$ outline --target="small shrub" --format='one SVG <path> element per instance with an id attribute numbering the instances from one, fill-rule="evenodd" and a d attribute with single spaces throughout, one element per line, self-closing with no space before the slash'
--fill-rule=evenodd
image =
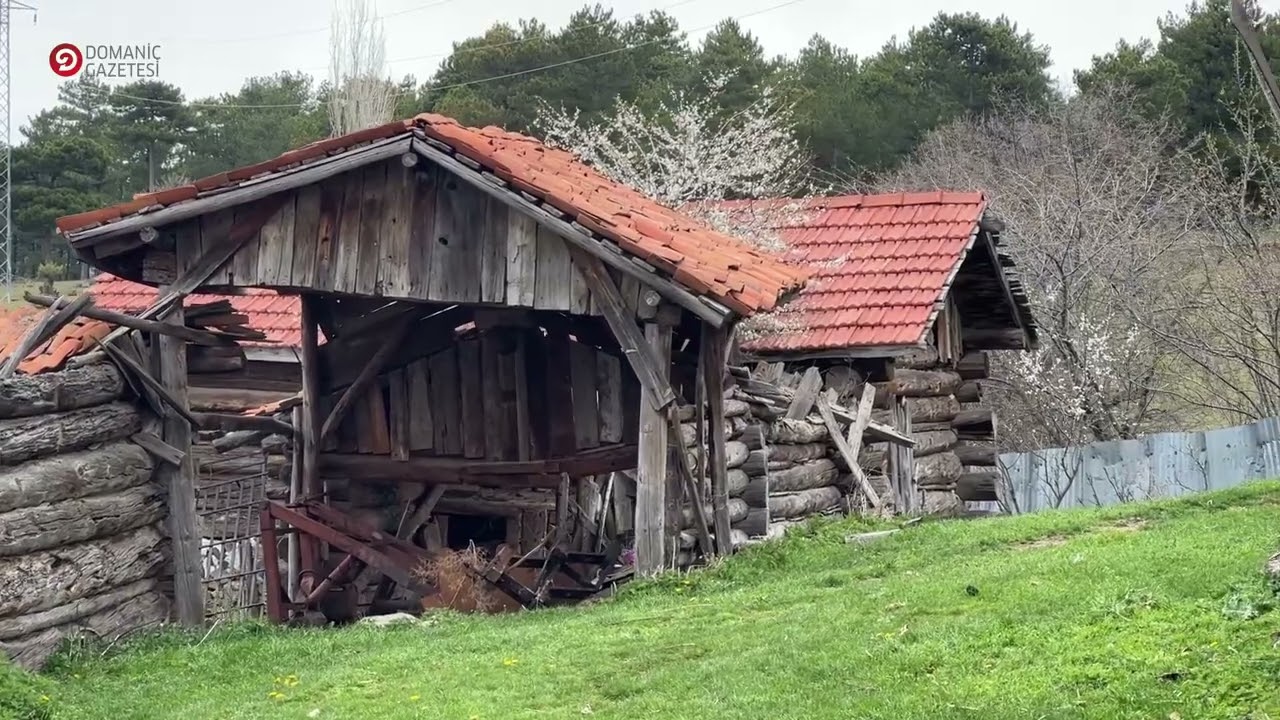
<path id="1" fill-rule="evenodd" d="M 66 266 L 60 263 L 49 261 L 40 263 L 37 269 L 37 278 L 41 281 L 40 290 L 42 294 L 49 295 L 55 294 L 55 282 L 64 278 L 67 271 Z"/>
<path id="2" fill-rule="evenodd" d="M 17 668 L 6 661 L 0 659 L 0 720 L 46 720 L 52 717 L 52 683 L 45 679 Z"/>

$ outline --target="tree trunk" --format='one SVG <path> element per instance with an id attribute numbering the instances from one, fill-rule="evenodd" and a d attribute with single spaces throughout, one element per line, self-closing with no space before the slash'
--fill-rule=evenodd
<path id="1" fill-rule="evenodd" d="M 778 496 L 771 496 L 769 501 L 770 518 L 774 520 L 785 519 L 793 519 L 811 516 L 838 506 L 845 495 L 840 489 L 833 486 L 826 486 Z"/>
<path id="2" fill-rule="evenodd" d="M 737 523 L 734 523 L 732 527 L 735 532 L 741 532 L 750 537 L 754 537 L 763 536 L 767 532 L 769 523 L 768 512 L 763 508 L 750 508 L 745 518 Z"/>
<path id="3" fill-rule="evenodd" d="M 969 428 L 980 427 L 985 429 L 990 428 L 992 421 L 992 411 L 988 408 L 977 407 L 969 409 L 962 409 L 951 418 L 951 425 L 955 428 Z"/>
<path id="4" fill-rule="evenodd" d="M 964 441 L 957 444 L 954 451 L 963 465 L 992 467 L 996 465 L 997 455 L 995 444 L 991 442 Z"/>
<path id="5" fill-rule="evenodd" d="M 827 454 L 828 447 L 820 442 L 800 445 L 771 445 L 767 451 L 761 449 L 751 451 L 741 469 L 752 475 L 759 475 L 765 472 L 766 466 L 771 470 L 776 470 L 788 467 L 797 462 L 802 462 L 823 457 Z"/>
<path id="6" fill-rule="evenodd" d="M 729 498 L 728 503 L 729 516 L 731 523 L 738 522 L 746 518 L 749 510 L 747 503 L 739 498 Z M 696 524 L 693 507 L 687 504 L 681 507 L 681 528 L 694 528 Z M 708 502 L 704 507 L 708 518 L 713 514 L 711 506 Z"/>
<path id="7" fill-rule="evenodd" d="M 972 351 L 965 354 L 958 362 L 956 368 L 959 376 L 967 380 L 976 380 L 985 379 L 990 376 L 989 361 L 987 353 L 980 351 Z"/>
<path id="8" fill-rule="evenodd" d="M 956 433 L 950 429 L 941 431 L 917 432 L 912 434 L 912 438 L 916 441 L 914 452 L 916 459 L 947 450 L 956 444 L 957 440 Z"/>
<path id="9" fill-rule="evenodd" d="M 156 486 L 146 485 L 110 494 L 93 496 L 29 508 L 23 508 L 0 514 L 0 557 L 10 557 L 58 547 L 94 538 L 114 535 L 159 521 L 165 514 L 164 501 Z"/>
<path id="10" fill-rule="evenodd" d="M 975 380 L 969 380 L 960 385 L 956 390 L 954 394 L 957 400 L 962 403 L 969 402 L 980 402 L 982 397 L 982 392 L 980 383 Z"/>
<path id="11" fill-rule="evenodd" d="M 781 445 L 786 444 L 805 444 L 817 442 L 826 439 L 828 435 L 825 425 L 812 423 L 805 420 L 793 420 L 783 418 L 768 426 L 768 443 Z"/>
<path id="12" fill-rule="evenodd" d="M 143 580 L 94 597 L 82 599 L 46 612 L 0 622 L 0 654 L 8 655 L 18 666 L 33 670 L 41 668 L 67 635 L 85 630 L 98 637 L 113 639 L 126 632 L 164 622 L 168 615 L 168 604 L 154 580 Z"/>
<path id="13" fill-rule="evenodd" d="M 120 441 L 92 449 L 30 461 L 11 468 L 0 468 L 0 514 L 16 509 L 92 495 L 114 492 L 147 483 L 151 480 L 152 460 L 142 448 L 128 441 Z"/>
<path id="14" fill-rule="evenodd" d="M 967 472 L 961 475 L 957 481 L 955 491 L 960 499 L 968 501 L 997 501 L 996 485 L 998 478 L 998 473 L 993 470 L 985 472 Z"/>
<path id="15" fill-rule="evenodd" d="M 953 394 L 961 385 L 962 380 L 958 374 L 952 371 L 936 370 L 899 369 L 894 372 L 894 380 L 897 384 L 897 391 L 900 396 L 909 397 L 942 397 Z"/>
<path id="16" fill-rule="evenodd" d="M 924 423 L 945 421 L 954 418 L 961 410 L 959 402 L 951 395 L 943 397 L 917 397 L 907 398 L 905 403 L 913 423 Z"/>
<path id="17" fill-rule="evenodd" d="M 112 363 L 100 362 L 78 368 L 34 375 L 23 375 L 0 379 L 0 419 L 41 415 L 99 405 L 120 397 L 124 389 L 124 379 Z"/>
<path id="18" fill-rule="evenodd" d="M 784 492 L 791 492 L 832 485 L 837 482 L 838 471 L 834 462 L 825 458 L 812 461 L 769 475 L 767 479 L 763 476 L 752 478 L 741 496 L 751 507 L 764 507 L 766 494 L 771 495 Z"/>
<path id="19" fill-rule="evenodd" d="M 122 402 L 115 402 L 104 405 L 48 415 L 0 420 L 0 465 L 12 465 L 39 457 L 83 449 L 92 445 L 130 436 L 141 429 L 141 418 L 139 412 L 133 405 Z"/>
<path id="20" fill-rule="evenodd" d="M 914 483 L 919 487 L 926 488 L 948 488 L 953 487 L 956 481 L 963 472 L 962 464 L 953 452 L 943 452 L 922 458 L 916 458 L 913 464 Z"/>
<path id="21" fill-rule="evenodd" d="M 153 525 L 120 535 L 15 557 L 0 558 L 0 618 L 42 611 L 155 575 L 165 563 L 165 541 L 158 527 Z"/>
<path id="22" fill-rule="evenodd" d="M 745 462 L 750 452 L 745 443 L 738 441 L 728 441 L 725 446 L 726 454 L 726 466 L 731 469 L 741 467 Z"/>
<path id="23" fill-rule="evenodd" d="M 940 362 L 939 353 L 935 347 L 916 348 L 895 357 L 895 364 L 897 368 L 895 374 L 903 368 L 912 369 L 932 369 L 938 367 Z"/>

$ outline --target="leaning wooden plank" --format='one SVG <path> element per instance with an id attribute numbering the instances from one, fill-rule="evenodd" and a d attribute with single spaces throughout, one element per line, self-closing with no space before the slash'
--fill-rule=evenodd
<path id="1" fill-rule="evenodd" d="M 715 551 L 702 494 L 688 461 L 688 454 L 677 450 L 674 454 L 677 460 L 676 465 L 690 502 L 694 511 L 694 527 L 698 533 L 697 538 L 700 550 L 705 557 L 711 557 Z M 669 410 L 667 414 L 669 437 L 676 437 L 680 435 L 679 422 L 673 411 Z M 724 519 L 728 521 L 727 511 Z"/>
<path id="2" fill-rule="evenodd" d="M 428 371 L 428 361 L 424 358 L 411 363 L 406 369 L 406 388 L 409 419 L 409 449 L 412 451 L 432 449 L 434 437 L 433 421 L 429 394 Z"/>
<path id="3" fill-rule="evenodd" d="M 144 319 L 123 313 L 104 310 L 89 304 L 80 310 L 79 314 L 85 317 L 132 329 L 153 333 L 173 335 L 191 343 L 199 345 L 213 346 L 227 344 L 218 335 L 186 326 L 181 326 Z M 24 293 L 24 298 L 28 303 L 50 308 L 58 299 L 51 296 Z"/>
<path id="4" fill-rule="evenodd" d="M 599 406 L 599 438 L 602 443 L 616 443 L 622 441 L 624 422 L 623 418 L 622 383 L 620 360 L 615 356 L 599 351 L 596 355 L 596 384 Z"/>
<path id="5" fill-rule="evenodd" d="M 324 422 L 318 439 L 321 443 L 332 434 L 347 413 L 375 379 L 386 361 L 400 346 L 419 317 L 416 313 L 400 320 L 397 326 L 385 338 L 382 344 L 366 363 L 355 379 L 346 389 Z"/>
<path id="6" fill-rule="evenodd" d="M 863 436 L 870 421 L 875 399 L 876 390 L 873 384 L 867 383 L 864 388 L 854 420 L 850 423 L 847 440 L 851 456 L 857 459 L 860 455 Z"/>
<path id="7" fill-rule="evenodd" d="M 401 540 L 411 540 L 416 535 L 418 530 L 426 523 L 437 504 L 449 486 L 441 484 L 433 486 L 426 492 L 414 512 L 406 521 L 397 534 Z"/>
<path id="8" fill-rule="evenodd" d="M 410 430 L 408 386 L 405 369 L 397 369 L 388 374 L 389 423 L 391 455 L 394 459 L 407 460 L 410 450 Z"/>
<path id="9" fill-rule="evenodd" d="M 92 302 L 92 296 L 86 292 L 72 300 L 62 300 L 51 305 L 38 323 L 30 328 L 10 355 L 0 367 L 0 379 L 7 378 L 15 372 L 18 366 L 35 348 L 49 340 L 65 325 L 79 314 L 81 310 Z"/>
<path id="10" fill-rule="evenodd" d="M 170 445 L 153 433 L 146 431 L 133 434 L 130 439 L 136 444 L 143 448 L 155 458 L 175 467 L 180 466 L 187 453 Z"/>
<path id="11" fill-rule="evenodd" d="M 161 382 L 157 380 L 129 354 L 103 341 L 98 341 L 99 347 L 109 354 L 113 360 L 145 386 L 161 400 L 171 410 L 186 421 L 190 427 L 197 429 L 201 427 L 199 420 L 191 413 L 186 404 L 169 391 Z"/>
<path id="12" fill-rule="evenodd" d="M 457 346 L 460 396 L 460 418 L 462 434 L 462 450 L 465 457 L 472 458 L 482 458 L 485 454 L 485 441 L 486 429 L 484 421 L 484 408 L 481 359 L 479 341 L 474 339 L 460 341 Z"/>
<path id="13" fill-rule="evenodd" d="M 571 342 L 569 346 L 570 354 L 570 376 L 572 392 L 572 416 L 576 447 L 580 450 L 598 447 L 600 443 L 600 428 L 596 381 L 596 350 L 579 342 Z"/>
<path id="14" fill-rule="evenodd" d="M 806 370 L 787 410 L 785 417 L 794 420 L 799 420 L 808 416 L 822 388 L 822 378 L 820 370 L 816 367 L 811 367 Z"/>
<path id="15" fill-rule="evenodd" d="M 676 399 L 666 374 L 667 367 L 656 359 L 652 350 L 624 305 L 619 291 L 600 260 L 572 246 L 568 246 L 573 262 L 586 281 L 591 291 L 598 300 L 603 313 L 626 357 L 649 397 L 650 402 L 656 410 L 662 411 Z"/>
<path id="16" fill-rule="evenodd" d="M 837 421 L 825 399 L 818 399 L 817 404 L 818 410 L 828 430 L 830 436 L 861 489 L 874 509 L 880 509 L 883 503 L 878 494 L 872 486 L 858 463 L 856 451 L 852 450 L 842 433 Z"/>

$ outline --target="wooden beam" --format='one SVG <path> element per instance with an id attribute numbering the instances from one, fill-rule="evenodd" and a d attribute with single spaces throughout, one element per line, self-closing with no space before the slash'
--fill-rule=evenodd
<path id="1" fill-rule="evenodd" d="M 177 346 L 166 349 L 183 354 L 181 362 L 183 372 L 180 396 L 174 392 L 172 383 L 166 383 L 163 379 L 157 380 L 128 352 L 111 345 L 107 345 L 105 341 L 95 341 L 121 368 L 126 374 L 138 380 L 149 395 L 162 401 L 162 408 L 167 408 L 168 412 L 162 413 L 167 417 L 175 414 L 188 424 L 189 428 L 203 429 L 197 417 L 189 411 L 186 396 L 186 369 L 185 347 L 179 339 L 162 335 L 153 340 L 153 367 L 159 367 L 155 362 L 154 353 L 161 347 L 160 338 L 168 338 Z"/>
<path id="2" fill-rule="evenodd" d="M 195 497 L 195 463 L 191 454 L 192 440 L 192 426 L 199 427 L 187 408 L 187 379 L 185 344 L 174 336 L 161 334 L 152 338 L 152 364 L 159 377 L 158 391 L 174 411 L 163 416 L 161 440 L 185 457 L 179 465 L 160 464 L 155 470 L 156 481 L 167 490 L 167 523 L 171 541 L 174 573 L 174 608 L 178 622 L 187 627 L 198 627 L 204 624 L 204 596 L 200 552 L 200 530 Z M 181 326 L 184 322 L 182 301 L 180 297 L 163 318 L 163 322 Z M 145 383 L 156 382 L 143 370 L 139 378 Z"/>
<path id="3" fill-rule="evenodd" d="M 730 520 L 728 506 L 728 481 L 727 452 L 725 438 L 724 379 L 728 338 L 725 332 L 703 327 L 700 352 L 704 354 L 702 365 L 705 390 L 708 408 L 708 434 L 711 446 L 708 458 L 708 466 L 711 483 L 711 500 L 715 532 L 716 548 L 719 554 L 726 555 L 732 552 Z"/>
<path id="4" fill-rule="evenodd" d="M 311 498 L 319 492 L 319 404 L 320 399 L 317 306 L 319 299 L 313 295 L 303 295 L 301 299 L 301 328 L 302 336 L 301 359 L 302 391 L 302 425 L 300 429 L 303 445 L 302 497 Z"/>
<path id="5" fill-rule="evenodd" d="M 354 404 L 366 391 L 382 369 L 388 359 L 401 345 L 418 318 L 415 313 L 400 319 L 393 331 L 387 333 L 378 349 L 368 360 L 353 382 L 348 386 L 323 423 L 318 441 L 320 445 L 330 436 Z"/>
<path id="6" fill-rule="evenodd" d="M 635 540 L 637 574 L 652 577 L 667 568 L 666 525 L 666 488 L 669 434 L 662 409 L 655 403 L 640 403 L 639 444 L 636 469 Z M 671 328 L 649 323 L 645 329 L 647 344 L 662 367 L 668 367 L 671 349 Z M 601 303 L 603 309 L 612 301 L 606 300 Z"/>
<path id="7" fill-rule="evenodd" d="M 429 456 L 412 456 L 402 461 L 385 456 L 337 453 L 323 453 L 319 455 L 320 468 L 325 476 L 349 477 L 359 481 L 421 482 L 426 484 L 451 483 L 490 484 L 497 486 L 557 487 L 559 473 L 566 472 L 573 476 L 593 475 L 633 468 L 636 462 L 637 447 L 633 445 L 613 445 L 563 458 L 521 461 L 491 461 L 453 457 Z"/>
<path id="8" fill-rule="evenodd" d="M 681 447 L 674 452 L 678 470 L 692 506 L 699 547 L 704 556 L 709 558 L 715 554 L 715 550 L 708 521 L 702 492 L 688 463 L 688 457 L 685 448 Z M 673 409 L 668 409 L 667 414 L 669 438 L 681 438 L 680 423 Z"/>
<path id="9" fill-rule="evenodd" d="M 146 450 L 149 454 L 157 459 L 176 467 L 180 466 L 186 454 L 165 442 L 158 436 L 151 432 L 144 431 L 136 433 L 130 437 L 131 441 Z"/>
<path id="10" fill-rule="evenodd" d="M 185 326 L 178 326 L 139 318 L 135 316 L 101 309 L 89 303 L 78 312 L 82 316 L 124 327 L 154 334 L 169 334 L 196 345 L 215 346 L 230 344 L 223 336 Z M 28 303 L 51 308 L 58 298 L 50 296 L 24 293 L 24 298 Z M 92 298 L 86 292 L 85 297 Z"/>
<path id="11" fill-rule="evenodd" d="M 207 412 L 193 412 L 192 414 L 199 423 L 202 429 L 218 429 L 225 432 L 238 431 L 250 431 L 282 434 L 288 436 L 293 435 L 293 428 L 290 424 L 269 416 L 255 416 Z"/>
<path id="12" fill-rule="evenodd" d="M 1001 349 L 1018 350 L 1026 349 L 1027 341 L 1026 333 L 1021 329 L 974 329 L 964 328 L 962 332 L 962 340 L 966 350 L 997 350 Z"/>
<path id="13" fill-rule="evenodd" d="M 799 385 L 796 389 L 785 416 L 787 419 L 800 420 L 808 416 L 822 388 L 823 382 L 821 372 L 816 366 L 811 366 L 804 373 Z"/>
<path id="14" fill-rule="evenodd" d="M 876 391 L 874 385 L 867 383 L 864 388 L 854 420 L 850 424 L 847 439 L 849 448 L 853 457 L 857 458 L 860 453 L 864 433 L 871 420 L 872 412 L 874 405 Z"/>
<path id="15" fill-rule="evenodd" d="M 586 252 L 623 273 L 634 277 L 646 286 L 651 287 L 713 326 L 720 327 L 733 315 L 730 310 L 708 299 L 697 296 L 675 283 L 646 270 L 621 253 L 608 251 L 598 239 L 582 228 L 554 215 L 535 203 L 530 202 L 500 183 L 499 179 L 467 166 L 450 154 L 432 146 L 423 139 L 415 138 L 412 144 L 414 151 L 447 169 L 459 178 L 517 211 L 554 230 L 573 248 Z"/>
<path id="16" fill-rule="evenodd" d="M 848 444 L 835 417 L 825 399 L 819 398 L 817 402 L 817 408 L 826 426 L 831 438 L 872 507 L 878 510 L 884 505 L 878 494 L 870 484 L 858 461 L 857 453 Z"/>
<path id="17" fill-rule="evenodd" d="M 228 208 L 241 206 L 264 198 L 279 197 L 286 191 L 313 184 L 356 168 L 396 156 L 408 149 L 409 140 L 407 134 L 372 143 L 367 146 L 313 162 L 287 171 L 282 171 L 267 179 L 247 182 L 236 188 L 169 206 L 155 212 L 127 217 L 112 223 L 64 234 L 72 246 L 80 251 L 108 238 L 139 232 L 148 227 L 160 227 Z"/>
<path id="18" fill-rule="evenodd" d="M 400 539 L 410 541 L 427 521 L 449 485 L 439 484 L 433 486 L 423 494 L 423 498 L 413 513 L 406 521 L 397 534 Z"/>
<path id="19" fill-rule="evenodd" d="M 20 342 L 0 368 L 0 378 L 9 377 L 15 372 L 19 364 L 37 347 L 51 338 L 68 322 L 80 313 L 82 309 L 92 302 L 92 297 L 85 292 L 64 304 L 56 302 L 51 304 L 38 323 L 27 330 Z"/>
<path id="20" fill-rule="evenodd" d="M 600 307 L 624 354 L 646 391 L 655 410 L 660 412 L 675 401 L 675 394 L 666 373 L 670 364 L 669 353 L 669 329 L 668 334 L 668 356 L 665 362 L 655 355 L 655 349 L 649 345 L 626 309 L 620 292 L 609 276 L 600 260 L 570 245 L 570 251 L 573 263 L 581 274 Z"/>
<path id="21" fill-rule="evenodd" d="M 203 284 L 216 271 L 232 258 L 239 249 L 259 231 L 284 202 L 284 196 L 276 196 L 263 201 L 244 217 L 234 223 L 226 238 L 207 238 L 213 245 L 206 245 L 204 251 L 173 283 L 157 293 L 158 297 L 148 308 L 136 316 L 142 319 L 157 319 L 171 307 Z M 112 331 L 102 342 L 107 345 L 131 329 L 121 326 Z M 186 207 L 186 203 L 174 207 Z"/>

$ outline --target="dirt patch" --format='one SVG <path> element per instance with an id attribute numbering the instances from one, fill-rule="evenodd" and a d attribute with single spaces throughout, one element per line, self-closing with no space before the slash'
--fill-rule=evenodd
<path id="1" fill-rule="evenodd" d="M 1051 535 L 1034 540 L 1017 543 L 1015 547 L 1020 550 L 1030 550 L 1062 546 L 1068 541 L 1069 537 L 1064 535 Z"/>
<path id="2" fill-rule="evenodd" d="M 1113 522 L 1103 526 L 1100 529 L 1113 532 L 1137 532 L 1146 529 L 1149 522 L 1145 519 L 1137 517 L 1132 517 Z"/>

